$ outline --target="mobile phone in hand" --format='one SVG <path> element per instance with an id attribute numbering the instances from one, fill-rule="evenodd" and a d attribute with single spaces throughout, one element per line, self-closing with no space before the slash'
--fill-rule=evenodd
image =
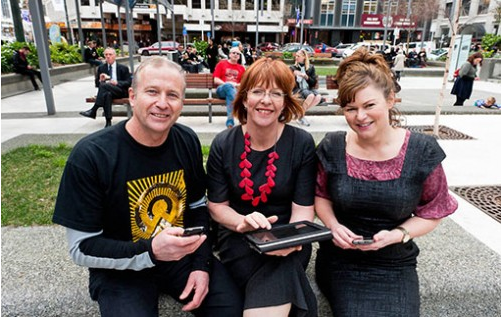
<path id="1" fill-rule="evenodd" d="M 202 226 L 196 226 L 198 227 L 194 227 L 186 228 L 184 229 L 184 233 L 181 235 L 184 237 L 195 235 L 200 235 L 204 233 L 205 232 L 205 228 Z"/>
<path id="2" fill-rule="evenodd" d="M 374 240 L 372 238 L 368 237 L 364 237 L 361 239 L 356 239 L 351 242 L 355 245 L 366 245 L 374 243 Z"/>

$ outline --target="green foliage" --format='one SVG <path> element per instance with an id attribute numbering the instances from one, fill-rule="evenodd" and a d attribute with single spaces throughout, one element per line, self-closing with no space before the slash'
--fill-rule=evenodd
<path id="1" fill-rule="evenodd" d="M 483 55 L 485 56 L 483 57 L 490 58 L 497 51 L 495 50 L 499 50 L 501 45 L 501 35 L 489 34 L 490 33 L 483 35 L 482 42 L 482 47 L 485 51 Z"/>
<path id="2" fill-rule="evenodd" d="M 103 57 L 104 59 L 104 52 L 105 48 L 103 47 L 97 47 L 96 50 L 99 57 Z M 117 56 L 119 56 L 119 54 L 117 51 Z"/>
<path id="3" fill-rule="evenodd" d="M 33 43 L 14 42 L 2 45 L 1 50 L 1 72 L 6 73 L 13 72 L 13 57 L 14 51 L 26 46 L 30 47 L 30 53 L 27 57 L 29 64 L 35 68 L 39 68 L 39 64 L 37 50 Z M 74 64 L 81 63 L 82 59 L 80 49 L 78 45 L 70 45 L 66 43 L 56 43 L 49 46 L 51 61 L 58 64 Z"/>
<path id="4" fill-rule="evenodd" d="M 2 226 L 8 225 L 23 226 L 51 224 L 51 220 L 60 180 L 67 159 L 71 150 L 67 145 L 62 144 L 54 147 L 35 145 L 19 148 L 2 155 L 1 165 L 2 173 L 1 186 L 2 184 L 1 203 L 2 210 L 1 217 Z"/>
<path id="5" fill-rule="evenodd" d="M 293 55 L 293 53 L 291 52 L 283 52 L 283 58 L 286 59 L 292 59 Z"/>
<path id="6" fill-rule="evenodd" d="M 197 51 L 198 55 L 199 55 L 205 58 L 205 53 L 206 49 L 208 46 L 208 42 L 204 41 L 196 41 L 193 43 Z"/>
<path id="7" fill-rule="evenodd" d="M 56 43 L 49 46 L 51 57 L 52 62 L 60 64 L 75 64 L 83 62 L 79 46 L 77 44 L 71 45 L 64 43 Z"/>
<path id="8" fill-rule="evenodd" d="M 30 53 L 27 57 L 29 64 L 37 68 L 39 67 L 38 58 L 36 47 L 32 43 L 20 42 L 14 42 L 12 43 L 7 43 L 1 46 L 1 73 L 8 73 L 13 72 L 13 59 L 14 51 L 18 50 L 27 45 L 30 49 Z"/>
<path id="9" fill-rule="evenodd" d="M 2 172 L 1 183 L 2 190 L 1 195 L 1 222 L 2 226 L 10 225 L 19 226 L 42 225 L 51 224 L 51 220 L 60 180 L 65 165 L 72 148 L 63 143 L 57 146 L 30 145 L 26 147 L 18 148 L 1 156 L 1 168 Z M 204 167 L 208 158 L 210 146 L 203 144 L 202 149 Z"/>

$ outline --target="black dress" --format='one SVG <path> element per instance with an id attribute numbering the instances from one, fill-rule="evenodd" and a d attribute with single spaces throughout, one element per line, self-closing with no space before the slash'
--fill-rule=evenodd
<path id="1" fill-rule="evenodd" d="M 365 236 L 372 236 L 383 229 L 392 230 L 411 217 L 419 204 L 424 182 L 429 174 L 436 168 L 446 155 L 433 137 L 415 133 L 410 136 L 400 177 L 385 181 L 364 180 L 349 176 L 347 170 L 345 132 L 328 133 L 319 145 L 317 152 L 320 161 L 327 175 L 327 187 L 338 222 L 356 233 Z M 419 286 L 415 260 L 420 252 L 417 246 L 412 240 L 407 243 L 393 244 L 376 251 L 365 252 L 357 250 L 345 250 L 336 246 L 330 241 L 321 242 L 316 261 L 316 279 L 320 288 L 327 298 L 336 317 L 361 316 L 419 316 Z"/>
<path id="2" fill-rule="evenodd" d="M 279 219 L 276 224 L 287 224 L 290 219 L 292 202 L 305 206 L 313 205 L 316 168 L 315 145 L 312 136 L 304 130 L 287 125 L 276 145 L 276 150 L 280 158 L 274 162 L 277 168 L 275 180 L 276 185 L 268 196 L 267 203 L 260 202 L 257 207 L 252 206 L 250 201 L 242 201 L 241 196 L 245 191 L 238 186 L 241 181 L 240 157 L 244 150 L 244 138 L 241 126 L 226 130 L 217 135 L 212 144 L 207 166 L 208 178 L 208 197 L 210 201 L 218 203 L 228 201 L 233 209 L 243 215 L 258 211 L 267 216 L 277 215 Z M 286 257 L 278 257 L 259 254 L 248 246 L 242 235 L 219 226 L 220 257 L 239 287 L 245 292 L 245 309 L 280 305 L 292 302 L 292 316 L 317 316 L 316 299 L 307 279 L 305 271 L 311 255 L 311 245 L 304 245 L 302 251 L 293 253 Z M 247 158 L 253 165 L 250 170 L 255 192 L 259 192 L 258 187 L 266 181 L 265 174 L 269 154 L 275 149 L 273 147 L 264 151 L 252 151 Z"/>

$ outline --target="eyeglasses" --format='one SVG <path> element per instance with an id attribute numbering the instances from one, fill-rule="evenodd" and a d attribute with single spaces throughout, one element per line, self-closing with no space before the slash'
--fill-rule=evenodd
<path id="1" fill-rule="evenodd" d="M 230 54 L 241 54 L 238 52 L 230 52 Z"/>
<path id="2" fill-rule="evenodd" d="M 272 100 L 277 101 L 281 101 L 288 94 L 277 91 L 273 91 L 267 92 L 266 90 L 262 89 L 254 89 L 249 91 L 249 94 L 253 97 L 259 99 L 263 99 L 267 94 Z"/>

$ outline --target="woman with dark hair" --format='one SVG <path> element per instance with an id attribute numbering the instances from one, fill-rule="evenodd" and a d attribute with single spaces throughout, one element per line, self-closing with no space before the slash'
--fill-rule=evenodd
<path id="1" fill-rule="evenodd" d="M 215 68 L 218 61 L 218 46 L 214 43 L 214 39 L 212 38 L 208 40 L 208 45 L 206 49 L 205 54 L 210 71 L 210 73 L 213 73 Z"/>
<path id="2" fill-rule="evenodd" d="M 220 258 L 245 295 L 244 316 L 317 316 L 316 298 L 309 284 L 305 271 L 311 255 L 311 244 L 260 254 L 248 246 L 243 233 L 261 228 L 271 228 L 271 224 L 285 224 L 314 218 L 313 206 L 316 171 L 315 144 L 311 135 L 305 130 L 286 124 L 304 115 L 304 111 L 299 100 L 293 95 L 294 76 L 283 61 L 262 58 L 252 64 L 243 75 L 234 103 L 233 113 L 241 124 L 218 134 L 212 143 L 207 165 L 209 210 L 214 220 L 219 223 L 219 234 Z"/>
<path id="3" fill-rule="evenodd" d="M 321 242 L 316 259 L 316 280 L 319 287 L 328 300 L 335 317 L 370 316 L 399 316 L 414 317 L 419 316 L 420 298 L 416 266 L 419 249 L 412 239 L 429 233 L 440 223 L 441 219 L 457 210 L 457 201 L 449 194 L 445 175 L 441 163 L 446 155 L 433 137 L 418 133 L 413 133 L 401 127 L 398 113 L 394 107 L 396 87 L 390 69 L 382 56 L 359 50 L 340 64 L 337 74 L 339 88 L 338 101 L 350 128 L 349 132 L 338 132 L 328 133 L 318 146 L 317 153 L 319 159 L 315 207 L 318 216 L 333 234 L 333 240 Z"/>
<path id="4" fill-rule="evenodd" d="M 466 99 L 470 98 L 472 92 L 474 80 L 478 79 L 476 74 L 477 70 L 477 65 L 482 65 L 483 55 L 479 52 L 478 52 L 471 55 L 467 60 L 461 67 L 459 71 L 459 74 L 455 81 L 452 89 L 450 94 L 456 95 L 456 101 L 453 106 L 463 106 Z"/>

